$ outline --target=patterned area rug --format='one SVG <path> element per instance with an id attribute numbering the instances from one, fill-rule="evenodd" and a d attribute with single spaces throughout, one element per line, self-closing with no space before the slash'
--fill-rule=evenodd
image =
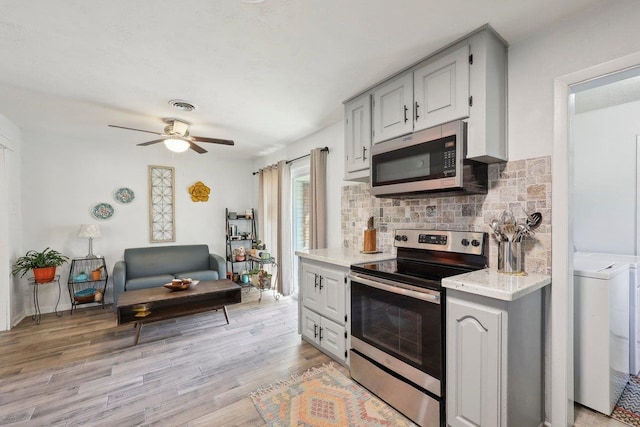
<path id="1" fill-rule="evenodd" d="M 613 411 L 611 417 L 617 420 L 630 425 L 640 427 L 640 378 L 632 375 Z"/>
<path id="2" fill-rule="evenodd" d="M 269 427 L 295 426 L 314 427 L 343 426 L 416 426 L 412 422 L 337 370 L 330 364 L 317 368 L 313 368 L 302 375 L 258 390 L 250 395 L 256 407 Z"/>

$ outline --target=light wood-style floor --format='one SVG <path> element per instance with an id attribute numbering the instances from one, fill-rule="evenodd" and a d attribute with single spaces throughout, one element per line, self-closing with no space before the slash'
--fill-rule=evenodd
<path id="1" fill-rule="evenodd" d="M 575 404 L 574 411 L 575 418 L 574 427 L 628 427 L 628 425 L 619 421 L 585 407 L 579 404 Z"/>
<path id="2" fill-rule="evenodd" d="M 105 425 L 112 426 L 154 425 L 221 426 L 260 426 L 265 424 L 248 396 L 254 390 L 331 361 L 332 360 L 301 339 L 297 332 L 297 301 L 287 297 L 275 302 L 272 293 L 266 292 L 260 304 L 257 300 L 258 292 L 243 293 L 243 303 L 229 306 L 230 325 L 226 325 L 222 310 L 144 325 L 138 346 L 132 346 L 135 332 L 131 325 L 116 326 L 116 317 L 110 309 L 90 308 L 57 317 L 52 314 L 44 315 L 39 326 L 28 317 L 12 330 L 0 333 L 0 425 L 61 426 Z M 344 374 L 349 371 L 336 365 Z"/>
<path id="3" fill-rule="evenodd" d="M 243 293 L 243 304 L 229 306 L 230 324 L 226 325 L 221 310 L 145 325 L 138 346 L 132 346 L 135 332 L 130 325 L 116 327 L 116 318 L 110 309 L 90 308 L 77 311 L 71 316 L 67 311 L 61 318 L 46 313 L 38 326 L 29 316 L 10 332 L 0 332 L 0 425 L 56 426 L 117 425 L 121 427 L 142 425 L 231 426 L 265 426 L 248 395 L 259 388 L 332 361 L 297 335 L 297 301 L 286 297 L 275 302 L 271 292 L 266 292 L 261 303 L 257 302 L 258 292 Z M 626 425 L 576 404 L 575 426 L 584 427 Z M 349 371 L 335 364 L 347 376 Z"/>

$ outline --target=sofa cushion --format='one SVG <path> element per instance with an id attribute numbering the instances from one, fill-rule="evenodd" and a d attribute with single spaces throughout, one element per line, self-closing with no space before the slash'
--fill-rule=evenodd
<path id="1" fill-rule="evenodd" d="M 205 270 L 201 271 L 195 271 L 176 273 L 174 276 L 177 278 L 191 278 L 195 280 L 217 280 L 220 278 L 217 270 Z"/>
<path id="2" fill-rule="evenodd" d="M 144 289 L 154 287 L 159 287 L 163 285 L 171 282 L 175 277 L 171 275 L 153 275 L 155 276 L 150 276 L 127 280 L 125 286 L 125 291 L 130 291 L 140 289 Z"/>
<path id="3" fill-rule="evenodd" d="M 126 273 L 127 281 L 132 279 L 165 274 L 173 274 L 179 271 L 201 271 L 209 269 L 209 250 L 207 245 L 185 245 L 181 246 L 166 246 L 124 249 L 124 259 L 126 263 Z"/>

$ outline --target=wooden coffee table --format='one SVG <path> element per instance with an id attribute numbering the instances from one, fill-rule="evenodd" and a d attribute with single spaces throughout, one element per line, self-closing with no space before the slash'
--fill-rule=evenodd
<path id="1" fill-rule="evenodd" d="M 137 345 L 143 324 L 222 308 L 228 325 L 229 319 L 226 305 L 241 303 L 241 287 L 230 280 L 224 279 L 212 281 L 201 281 L 187 290 L 179 291 L 172 291 L 162 286 L 125 292 L 119 296 L 117 305 L 118 325 L 129 323 L 134 323 L 136 333 L 134 345 Z M 148 307 L 148 313 L 137 311 L 143 303 Z"/>

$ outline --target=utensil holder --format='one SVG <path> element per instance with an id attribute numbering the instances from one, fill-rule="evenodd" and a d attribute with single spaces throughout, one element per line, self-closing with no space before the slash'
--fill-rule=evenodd
<path id="1" fill-rule="evenodd" d="M 524 273 L 523 267 L 524 263 L 524 255 L 522 242 L 501 241 L 499 242 L 498 261 L 498 271 L 507 274 L 520 274 Z"/>

